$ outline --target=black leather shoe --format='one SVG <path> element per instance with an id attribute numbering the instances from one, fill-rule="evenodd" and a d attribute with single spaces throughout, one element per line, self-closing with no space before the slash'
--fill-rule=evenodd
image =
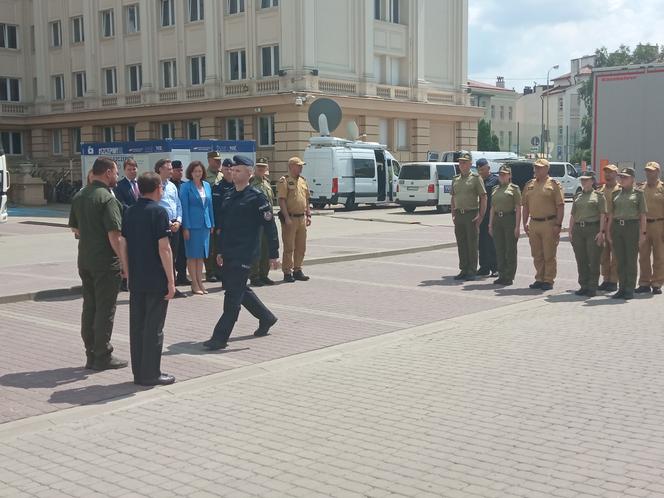
<path id="1" fill-rule="evenodd" d="M 623 298 L 625 300 L 632 300 L 634 297 L 634 292 L 632 291 L 625 291 Z"/>
<path id="2" fill-rule="evenodd" d="M 583 288 L 581 288 L 575 292 L 573 293 L 577 296 L 585 296 L 587 292 L 587 289 Z"/>
<path id="3" fill-rule="evenodd" d="M 460 281 L 465 279 L 466 275 L 464 272 L 462 272 L 460 273 L 454 277 L 454 280 Z"/>
<path id="4" fill-rule="evenodd" d="M 268 335 L 269 331 L 269 329 L 279 320 L 275 317 L 273 320 L 264 322 L 260 322 L 259 325 L 258 329 L 252 334 L 256 337 L 263 337 Z"/>
<path id="5" fill-rule="evenodd" d="M 217 339 L 211 339 L 209 340 L 204 342 L 203 344 L 204 348 L 211 351 L 224 349 L 227 347 L 227 343 Z"/>
<path id="6" fill-rule="evenodd" d="M 298 281 L 309 281 L 310 279 L 310 277 L 305 275 L 301 270 L 298 270 L 293 273 L 293 278 Z"/>
<path id="7" fill-rule="evenodd" d="M 212 274 L 213 275 L 206 276 L 206 281 L 212 283 L 218 282 L 220 280 L 216 275 Z"/>
<path id="8" fill-rule="evenodd" d="M 501 278 L 499 278 L 493 281 L 494 286 L 495 285 L 502 285 L 504 284 L 504 280 Z"/>
<path id="9" fill-rule="evenodd" d="M 623 299 L 625 296 L 625 291 L 623 290 L 618 290 L 618 291 L 610 297 L 613 299 Z"/>
<path id="10" fill-rule="evenodd" d="M 261 287 L 265 284 L 261 281 L 263 280 L 255 279 L 251 279 L 250 281 L 250 285 L 253 287 Z"/>
<path id="11" fill-rule="evenodd" d="M 610 284 L 610 282 L 608 282 L 604 281 L 601 285 L 598 286 L 598 291 L 606 291 L 609 289 L 607 288 Z"/>
<path id="12" fill-rule="evenodd" d="M 662 293 L 661 287 L 653 287 L 652 290 L 652 294 L 655 295 L 661 295 Z"/>
<path id="13" fill-rule="evenodd" d="M 593 289 L 590 289 L 586 291 L 585 295 L 590 298 L 596 297 L 597 295 L 597 291 Z"/>
<path id="14" fill-rule="evenodd" d="M 490 274 L 491 273 L 489 269 L 480 268 L 477 273 L 478 276 L 489 276 Z"/>
<path id="15" fill-rule="evenodd" d="M 498 277 L 498 272 L 496 271 L 492 271 L 490 275 L 491 279 L 492 278 Z"/>
<path id="16" fill-rule="evenodd" d="M 502 286 L 511 286 L 513 285 L 513 281 L 511 280 L 503 280 Z"/>
<path id="17" fill-rule="evenodd" d="M 182 292 L 176 289 L 175 291 L 174 298 L 185 298 L 188 296 Z"/>
<path id="18" fill-rule="evenodd" d="M 464 281 L 474 281 L 478 278 L 474 275 L 468 274 L 464 276 Z"/>
<path id="19" fill-rule="evenodd" d="M 134 383 L 138 385 L 145 386 L 170 385 L 175 382 L 175 377 L 171 375 L 162 373 L 158 378 L 143 381 L 141 380 L 134 380 Z"/>
<path id="20" fill-rule="evenodd" d="M 553 289 L 553 284 L 547 283 L 542 283 L 540 287 L 541 290 L 544 291 L 548 291 Z"/>
<path id="21" fill-rule="evenodd" d="M 92 369 L 94 361 L 94 357 L 91 355 L 86 355 L 87 361 L 86 359 L 85 369 Z"/>
<path id="22" fill-rule="evenodd" d="M 289 283 L 293 283 L 296 281 L 293 275 L 294 274 L 284 274 L 284 276 L 283 281 Z"/>
<path id="23" fill-rule="evenodd" d="M 261 279 L 262 283 L 267 286 L 271 286 L 275 285 L 275 282 L 268 277 L 265 277 Z"/>
<path id="24" fill-rule="evenodd" d="M 107 360 L 103 361 L 96 361 L 92 362 L 91 368 L 96 371 L 111 370 L 124 368 L 128 366 L 128 362 L 111 355 Z"/>
<path id="25" fill-rule="evenodd" d="M 618 290 L 618 286 L 617 283 L 606 282 L 606 287 L 604 290 L 607 292 L 615 292 Z"/>
<path id="26" fill-rule="evenodd" d="M 641 285 L 643 286 L 639 286 L 634 292 L 637 294 L 650 293 L 651 291 L 651 287 L 649 286 Z"/>
<path id="27" fill-rule="evenodd" d="M 128 284 L 127 279 L 122 279 L 120 290 L 123 292 L 128 292 Z"/>
<path id="28" fill-rule="evenodd" d="M 537 290 L 541 289 L 543 284 L 542 282 L 537 281 L 532 284 L 529 285 L 529 288 L 532 289 Z"/>
<path id="29" fill-rule="evenodd" d="M 176 280 L 176 285 L 181 286 L 187 285 L 191 285 L 192 282 L 187 278 L 185 277 L 178 277 Z"/>

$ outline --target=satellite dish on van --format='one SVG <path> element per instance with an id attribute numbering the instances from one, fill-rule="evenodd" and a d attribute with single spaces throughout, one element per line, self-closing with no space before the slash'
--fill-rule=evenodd
<path id="1" fill-rule="evenodd" d="M 320 132 L 322 136 L 327 136 L 337 128 L 341 122 L 342 116 L 342 112 L 340 106 L 333 100 L 325 98 L 321 98 L 316 100 L 309 108 L 308 115 L 309 121 L 311 125 L 316 131 Z M 327 125 L 327 129 L 325 129 L 325 124 Z"/>
<path id="2" fill-rule="evenodd" d="M 352 121 L 348 123 L 347 128 L 348 136 L 349 140 L 353 141 L 357 141 L 358 140 L 360 135 L 359 128 L 356 122 Z"/>

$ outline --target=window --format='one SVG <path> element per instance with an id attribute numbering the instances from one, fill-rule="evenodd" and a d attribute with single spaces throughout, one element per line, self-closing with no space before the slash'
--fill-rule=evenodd
<path id="1" fill-rule="evenodd" d="M 113 9 L 109 9 L 101 11 L 101 31 L 102 37 L 106 38 L 115 37 L 114 17 L 114 13 Z"/>
<path id="2" fill-rule="evenodd" d="M 0 101 L 12 101 L 17 102 L 21 100 L 20 91 L 20 80 L 16 78 L 12 78 L 0 77 Z"/>
<path id="3" fill-rule="evenodd" d="M 408 124 L 407 120 L 403 120 L 399 119 L 401 120 L 396 120 L 396 127 L 395 125 L 396 133 L 396 145 L 397 149 L 403 150 L 408 148 Z"/>
<path id="4" fill-rule="evenodd" d="M 204 20 L 204 0 L 188 0 L 189 20 L 191 22 L 199 21 Z"/>
<path id="5" fill-rule="evenodd" d="M 263 77 L 272 76 L 276 76 L 279 71 L 279 45 L 261 47 L 261 55 L 262 75 Z"/>
<path id="6" fill-rule="evenodd" d="M 227 120 L 227 140 L 244 140 L 244 123 L 243 119 L 237 118 L 232 118 Z"/>
<path id="7" fill-rule="evenodd" d="M 495 105 L 492 105 L 491 108 L 491 118 L 494 119 L 495 119 Z"/>
<path id="8" fill-rule="evenodd" d="M 73 72 L 74 88 L 74 96 L 77 98 L 81 98 L 85 96 L 87 90 L 86 73 L 84 72 Z"/>
<path id="9" fill-rule="evenodd" d="M 127 141 L 132 141 L 130 142 L 136 141 L 136 129 L 135 125 L 127 125 L 126 132 Z"/>
<path id="10" fill-rule="evenodd" d="M 52 77 L 53 89 L 53 96 L 54 100 L 64 100 L 65 98 L 64 83 L 64 79 L 63 75 L 57 75 Z"/>
<path id="11" fill-rule="evenodd" d="M 258 145 L 264 147 L 269 146 L 273 146 L 275 142 L 274 137 L 274 116 L 261 116 L 258 120 L 259 141 Z"/>
<path id="12" fill-rule="evenodd" d="M 52 145 L 52 153 L 58 155 L 62 154 L 62 149 L 63 145 L 62 140 L 62 129 L 55 129 L 51 131 Z"/>
<path id="13" fill-rule="evenodd" d="M 191 140 L 198 140 L 200 137 L 200 125 L 199 121 L 191 121 L 187 122 L 187 138 Z"/>
<path id="14" fill-rule="evenodd" d="M 107 68 L 102 70 L 103 75 L 103 79 L 104 91 L 105 95 L 112 95 L 117 93 L 117 72 L 115 67 L 111 68 Z"/>
<path id="15" fill-rule="evenodd" d="M 499 137 L 501 148 L 504 144 L 504 131 L 500 131 L 499 133 Z"/>
<path id="16" fill-rule="evenodd" d="M 161 133 L 161 139 L 170 139 L 174 138 L 175 134 L 175 124 L 173 123 L 162 123 L 160 127 Z"/>
<path id="17" fill-rule="evenodd" d="M 400 0 L 374 0 L 374 19 L 389 22 L 396 23 L 400 23 Z"/>
<path id="18" fill-rule="evenodd" d="M 561 112 L 564 108 L 564 100 L 561 96 L 558 100 L 558 108 Z"/>
<path id="19" fill-rule="evenodd" d="M 190 85 L 201 85 L 204 83 L 206 75 L 206 61 L 205 56 L 195 56 L 190 58 Z"/>
<path id="20" fill-rule="evenodd" d="M 72 128 L 71 131 L 71 142 L 73 146 L 74 153 L 79 154 L 81 153 L 81 129 L 79 128 Z"/>
<path id="21" fill-rule="evenodd" d="M 430 180 L 431 176 L 431 170 L 429 165 L 425 164 L 411 164 L 405 165 L 401 168 L 399 175 L 399 180 Z"/>
<path id="22" fill-rule="evenodd" d="M 127 70 L 128 78 L 128 87 L 130 92 L 137 92 L 141 90 L 142 86 L 142 65 L 140 64 L 128 66 L 128 72 Z"/>
<path id="23" fill-rule="evenodd" d="M 83 16 L 78 16 L 71 19 L 72 43 L 84 43 L 84 31 Z"/>
<path id="24" fill-rule="evenodd" d="M 354 178 L 374 178 L 376 168 L 375 161 L 368 159 L 353 159 L 352 162 L 354 174 Z"/>
<path id="25" fill-rule="evenodd" d="M 500 106 L 500 120 L 504 120 L 505 118 L 505 111 L 504 106 Z"/>
<path id="26" fill-rule="evenodd" d="M 161 14 L 161 27 L 167 27 L 175 25 L 175 19 L 174 0 L 160 0 Z"/>
<path id="27" fill-rule="evenodd" d="M 454 165 L 437 164 L 436 166 L 438 178 L 440 180 L 452 180 L 457 173 Z"/>
<path id="28" fill-rule="evenodd" d="M 564 141 L 563 140 L 564 131 L 563 126 L 559 126 L 558 129 L 558 141 L 560 142 Z"/>
<path id="29" fill-rule="evenodd" d="M 230 80 L 242 80 L 246 79 L 246 50 L 230 51 L 229 53 L 230 71 Z"/>
<path id="30" fill-rule="evenodd" d="M 62 43 L 61 32 L 61 25 L 60 21 L 56 21 L 49 23 L 50 42 L 50 46 L 54 48 L 61 47 Z"/>
<path id="31" fill-rule="evenodd" d="M 103 141 L 106 142 L 113 142 L 115 139 L 115 131 L 114 127 L 104 127 L 103 130 Z"/>
<path id="32" fill-rule="evenodd" d="M 35 26 L 31 24 L 29 33 L 30 39 L 30 43 L 31 53 L 35 53 L 36 44 L 35 39 Z"/>
<path id="33" fill-rule="evenodd" d="M 511 122 L 513 119 L 513 108 L 511 105 L 508 109 L 508 118 Z"/>
<path id="34" fill-rule="evenodd" d="M 379 143 L 387 145 L 389 140 L 388 134 L 389 128 L 389 123 L 387 119 L 379 119 L 378 126 L 378 133 Z"/>
<path id="35" fill-rule="evenodd" d="M 510 131 L 508 133 L 508 143 L 509 151 L 513 150 L 512 149 L 513 141 L 513 133 L 514 132 Z"/>
<path id="36" fill-rule="evenodd" d="M 173 88 L 177 86 L 176 60 L 167 60 L 162 62 L 162 88 Z"/>
<path id="37" fill-rule="evenodd" d="M 566 176 L 565 175 L 565 166 L 564 164 L 556 163 L 550 165 L 549 174 L 552 177 L 558 178 Z"/>
<path id="38" fill-rule="evenodd" d="M 227 6 L 228 10 L 228 14 L 236 14 L 241 13 L 245 11 L 245 4 L 244 0 L 227 0 L 228 2 Z"/>
<path id="39" fill-rule="evenodd" d="M 140 23 L 139 8 L 138 4 L 134 4 L 125 7 L 125 19 L 126 33 L 129 34 L 140 33 Z"/>
<path id="40" fill-rule="evenodd" d="M 8 24 L 0 23 L 0 48 L 18 49 L 18 26 Z"/>
<path id="41" fill-rule="evenodd" d="M 272 7 L 277 7 L 278 5 L 278 0 L 261 0 L 261 9 L 264 9 Z"/>
<path id="42" fill-rule="evenodd" d="M 2 147 L 6 154 L 11 155 L 18 155 L 22 154 L 22 136 L 20 132 L 8 132 L 4 131 L 0 133 L 0 139 L 2 143 Z"/>

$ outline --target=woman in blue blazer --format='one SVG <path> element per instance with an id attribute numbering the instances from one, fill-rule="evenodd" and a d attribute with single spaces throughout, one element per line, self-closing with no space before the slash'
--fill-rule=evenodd
<path id="1" fill-rule="evenodd" d="M 212 206 L 212 194 L 210 185 L 204 179 L 206 174 L 204 165 L 199 161 L 192 161 L 186 171 L 186 177 L 190 180 L 182 184 L 179 194 L 182 206 L 182 218 L 183 234 L 187 259 L 187 265 L 192 285 L 193 294 L 200 295 L 208 293 L 203 284 L 203 276 L 204 260 L 208 257 L 209 249 L 209 239 L 214 227 L 214 220 Z"/>

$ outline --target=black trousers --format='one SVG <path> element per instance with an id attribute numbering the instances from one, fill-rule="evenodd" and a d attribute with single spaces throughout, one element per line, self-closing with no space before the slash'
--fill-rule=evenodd
<path id="1" fill-rule="evenodd" d="M 91 271 L 79 268 L 79 273 L 82 283 L 83 304 L 81 322 L 81 334 L 88 359 L 101 363 L 108 360 L 113 350 L 111 343 L 111 338 L 116 308 L 116 304 L 121 282 L 121 275 L 119 270 Z"/>
<path id="2" fill-rule="evenodd" d="M 182 232 L 182 228 L 177 232 L 178 244 L 178 249 L 177 256 L 174 255 L 175 267 L 175 278 L 183 280 L 186 276 L 187 268 L 187 261 L 184 244 L 184 238 Z"/>
<path id="3" fill-rule="evenodd" d="M 497 271 L 497 260 L 495 247 L 493 239 L 490 235 L 488 229 L 489 221 L 487 215 L 480 225 L 479 236 L 479 266 L 481 270 L 488 270 L 492 272 Z"/>
<path id="4" fill-rule="evenodd" d="M 247 287 L 247 282 L 251 267 L 230 261 L 224 261 L 221 271 L 222 282 L 225 290 L 223 312 L 214 329 L 213 339 L 223 342 L 227 342 L 237 321 L 242 305 L 260 322 L 274 320 L 275 316 L 261 301 L 251 288 Z"/>
<path id="5" fill-rule="evenodd" d="M 181 237 L 182 239 L 181 229 L 177 232 L 173 233 L 169 236 L 169 242 L 172 252 L 172 256 L 174 272 L 174 276 L 178 275 L 177 274 L 177 261 L 179 253 L 180 241 Z"/>
<path id="6" fill-rule="evenodd" d="M 163 329 L 167 312 L 168 302 L 164 298 L 164 293 L 138 292 L 130 291 L 130 345 L 132 370 L 135 381 L 149 381 L 158 378 L 161 374 L 160 366 L 163 342 Z"/>

